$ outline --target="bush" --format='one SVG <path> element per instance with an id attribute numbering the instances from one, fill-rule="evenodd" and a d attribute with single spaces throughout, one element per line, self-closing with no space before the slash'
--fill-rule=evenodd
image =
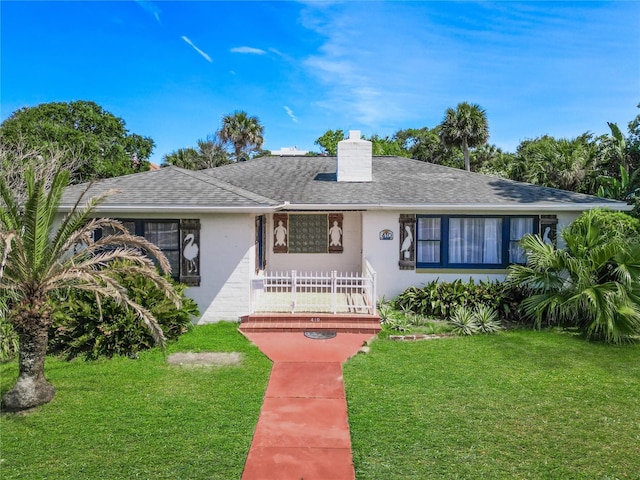
<path id="1" fill-rule="evenodd" d="M 496 333 L 502 329 L 501 323 L 497 317 L 495 310 L 483 304 L 479 304 L 473 309 L 465 306 L 461 306 L 456 308 L 448 322 L 452 329 L 453 333 L 460 335 L 472 335 L 478 333 L 492 334 Z"/>
<path id="2" fill-rule="evenodd" d="M 8 361 L 12 359 L 17 355 L 19 347 L 19 342 L 18 337 L 10 323 L 6 319 L 5 315 L 0 311 L 0 363 Z"/>
<path id="3" fill-rule="evenodd" d="M 54 301 L 58 304 L 49 337 L 49 346 L 51 353 L 64 355 L 69 359 L 82 355 L 87 359 L 95 359 L 101 356 L 111 357 L 115 355 L 131 356 L 135 357 L 139 351 L 153 348 L 155 344 L 149 331 L 134 312 L 116 304 L 113 300 L 106 299 L 99 306 L 93 293 L 73 290 L 64 295 L 60 294 Z M 167 340 L 173 340 L 189 330 L 192 324 L 192 317 L 199 315 L 195 302 L 184 295 L 185 285 L 172 281 L 175 289 L 182 299 L 182 308 L 178 309 L 151 281 L 143 277 L 125 274 L 119 281 L 129 291 L 129 298 L 150 311 L 158 322 Z"/>
<path id="4" fill-rule="evenodd" d="M 458 306 L 453 312 L 448 322 L 451 325 L 453 333 L 457 335 L 472 335 L 478 332 L 478 327 L 474 319 L 473 313 L 471 309 L 465 306 Z"/>
<path id="5" fill-rule="evenodd" d="M 476 306 L 473 312 L 473 319 L 478 327 L 478 331 L 482 333 L 489 334 L 495 333 L 502 329 L 502 326 L 495 311 L 488 306 L 480 304 Z"/>
<path id="6" fill-rule="evenodd" d="M 438 317 L 445 319 L 450 319 L 457 307 L 472 307 L 478 305 L 485 305 L 495 311 L 501 320 L 508 321 L 521 321 L 518 305 L 523 297 L 520 289 L 516 286 L 509 287 L 502 282 L 480 281 L 476 283 L 471 277 L 468 284 L 459 279 L 452 282 L 441 282 L 434 280 L 421 288 L 415 287 L 410 287 L 393 300 L 393 307 L 400 309 L 407 309 L 421 315 Z"/>
<path id="7" fill-rule="evenodd" d="M 570 236 L 586 231 L 587 223 L 598 226 L 601 235 L 609 239 L 616 238 L 620 239 L 637 240 L 640 236 L 640 220 L 624 212 L 616 212 L 605 209 L 595 209 L 588 214 L 582 214 L 568 227 Z"/>
<path id="8" fill-rule="evenodd" d="M 522 303 L 522 310 L 539 325 L 543 324 L 577 328 L 587 338 L 617 344 L 634 340 L 640 333 L 640 243 L 637 235 L 624 234 L 624 227 L 609 221 L 618 216 L 610 212 L 586 211 L 572 225 L 562 231 L 565 247 L 560 249 L 545 244 L 538 235 L 526 235 L 520 242 L 527 255 L 527 265 L 510 265 L 507 282 L 525 289 L 527 296 Z"/>

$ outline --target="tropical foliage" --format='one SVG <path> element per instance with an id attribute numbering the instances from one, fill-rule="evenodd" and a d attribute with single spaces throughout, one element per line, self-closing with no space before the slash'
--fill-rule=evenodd
<path id="1" fill-rule="evenodd" d="M 251 158 L 251 152 L 259 150 L 264 142 L 264 128 L 257 116 L 250 116 L 244 111 L 237 111 L 232 114 L 225 115 L 222 119 L 222 125 L 217 134 L 222 142 L 231 144 L 233 148 L 233 153 L 235 161 L 243 161 Z"/>
<path id="2" fill-rule="evenodd" d="M 207 136 L 205 140 L 198 140 L 197 148 L 189 147 L 179 149 L 163 156 L 164 166 L 172 165 L 187 169 L 196 170 L 206 169 L 228 164 L 234 161 L 245 161 L 269 153 L 261 149 L 264 142 L 264 127 L 256 116 L 249 116 L 245 111 L 237 111 L 223 117 L 221 127 L 212 135 Z"/>
<path id="3" fill-rule="evenodd" d="M 197 149 L 191 147 L 179 149 L 169 154 L 164 155 L 163 160 L 163 166 L 167 166 L 171 165 L 192 170 L 201 170 L 231 163 L 229 156 L 222 143 L 215 137 L 209 137 L 205 140 L 198 140 L 197 145 Z"/>
<path id="4" fill-rule="evenodd" d="M 49 336 L 49 349 L 51 353 L 64 355 L 69 359 L 79 356 L 92 360 L 102 356 L 111 357 L 115 355 L 130 356 L 137 356 L 140 351 L 149 349 L 155 346 L 155 342 L 149 330 L 139 322 L 132 310 L 126 309 L 110 298 L 98 303 L 94 294 L 89 291 L 71 291 L 58 292 L 53 298 L 58 307 L 54 313 L 54 319 Z M 167 341 L 174 340 L 191 329 L 192 319 L 200 315 L 196 303 L 190 298 L 184 295 L 185 285 L 176 282 L 169 277 L 167 279 L 181 299 L 181 308 L 177 308 L 171 299 L 149 279 L 131 272 L 125 271 L 113 275 L 117 282 L 127 290 L 129 299 L 149 311 L 156 320 Z M 114 262 L 114 266 L 120 266 L 118 262 Z"/>
<path id="5" fill-rule="evenodd" d="M 79 200 L 75 207 L 60 220 L 57 209 L 63 192 L 69 181 L 69 171 L 57 171 L 47 189 L 47 182 L 31 169 L 25 171 L 26 192 L 24 205 L 19 204 L 4 178 L 0 178 L 0 258 L 5 258 L 0 279 L 0 292 L 7 301 L 7 317 L 19 338 L 19 373 L 16 385 L 2 398 L 2 407 L 8 410 L 20 410 L 46 403 L 54 397 L 55 389 L 45 378 L 44 367 L 49 332 L 57 305 L 50 300 L 55 293 L 76 290 L 90 292 L 99 299 L 109 298 L 135 312 L 137 320 L 146 326 L 157 344 L 164 346 L 165 337 L 158 323 L 150 311 L 129 298 L 127 290 L 118 281 L 118 275 L 139 275 L 147 278 L 179 307 L 181 299 L 166 279 L 158 273 L 152 259 L 144 253 L 154 257 L 157 264 L 165 273 L 170 271 L 168 261 L 158 248 L 143 238 L 130 235 L 121 223 L 108 219 L 91 218 L 92 212 L 103 197 L 91 198 L 82 207 Z M 105 228 L 116 233 L 94 240 L 94 231 Z M 114 260 L 128 260 L 124 263 L 113 264 Z"/>
<path id="6" fill-rule="evenodd" d="M 448 108 L 445 114 L 445 118 L 439 128 L 439 133 L 442 141 L 445 146 L 450 147 L 454 146 L 462 149 L 464 157 L 464 164 L 467 171 L 471 171 L 469 151 L 469 148 L 478 147 L 486 143 L 489 137 L 488 123 L 485 110 L 478 105 L 464 102 L 457 105 L 456 109 Z"/>
<path id="7" fill-rule="evenodd" d="M 507 283 L 524 289 L 527 295 L 522 304 L 524 314 L 535 320 L 537 325 L 557 325 L 577 328 L 589 339 L 596 339 L 618 344 L 628 340 L 640 333 L 640 238 L 612 233 L 611 224 L 602 220 L 602 212 L 587 211 L 573 225 L 562 232 L 565 248 L 558 248 L 544 243 L 539 235 L 527 235 L 520 242 L 527 255 L 527 265 L 514 265 L 509 268 Z"/>
<path id="8" fill-rule="evenodd" d="M 485 305 L 497 313 L 500 319 L 508 321 L 519 321 L 519 313 L 518 306 L 522 298 L 521 290 L 516 287 L 508 287 L 502 282 L 481 281 L 477 282 L 470 278 L 468 283 L 458 279 L 452 282 L 442 282 L 435 280 L 428 283 L 422 288 L 410 287 L 390 302 L 395 308 L 408 310 L 421 315 L 449 319 L 458 307 L 473 307 L 479 305 Z"/>
<path id="9" fill-rule="evenodd" d="M 0 126 L 0 138 L 4 147 L 14 152 L 35 150 L 41 153 L 55 151 L 63 153 L 65 168 L 71 171 L 70 183 L 77 183 L 98 178 L 104 178 L 128 174 L 149 169 L 148 159 L 154 147 L 153 139 L 128 132 L 124 120 L 105 110 L 95 102 L 87 101 L 45 103 L 32 107 L 24 107 L 12 113 Z M 13 160 L 8 157 L 7 164 L 0 165 L 3 169 L 8 168 Z"/>
<path id="10" fill-rule="evenodd" d="M 502 329 L 502 325 L 495 310 L 484 304 L 478 304 L 473 307 L 459 306 L 455 309 L 448 321 L 453 333 L 460 335 L 472 335 L 477 333 L 490 334 L 496 333 Z"/>

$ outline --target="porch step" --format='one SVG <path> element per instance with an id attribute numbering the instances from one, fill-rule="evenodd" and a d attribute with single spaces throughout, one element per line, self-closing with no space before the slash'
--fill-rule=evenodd
<path id="1" fill-rule="evenodd" d="M 381 329 L 379 316 L 375 315 L 309 313 L 310 314 L 295 314 L 266 313 L 262 314 L 251 314 L 242 317 L 239 329 L 244 332 L 293 332 L 316 331 L 332 331 L 346 333 L 378 333 Z"/>

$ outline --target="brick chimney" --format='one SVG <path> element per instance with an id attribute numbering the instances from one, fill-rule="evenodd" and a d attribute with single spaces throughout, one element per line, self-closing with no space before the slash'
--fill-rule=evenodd
<path id="1" fill-rule="evenodd" d="M 339 142 L 337 150 L 337 182 L 368 182 L 372 181 L 372 142 L 360 139 L 361 134 L 359 130 L 353 130 L 349 132 L 349 138 Z"/>

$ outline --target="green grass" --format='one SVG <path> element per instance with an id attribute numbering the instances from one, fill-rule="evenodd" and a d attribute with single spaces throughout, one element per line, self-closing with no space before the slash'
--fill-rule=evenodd
<path id="1" fill-rule="evenodd" d="M 518 330 L 491 336 L 458 337 L 420 342 L 374 341 L 369 355 L 357 355 L 344 366 L 357 479 L 463 479 L 611 479 L 640 478 L 640 344 L 613 348 L 591 343 L 567 334 Z M 69 362 L 50 357 L 47 361 L 47 376 L 58 389 L 54 401 L 25 415 L 0 415 L 0 475 L 3 479 L 168 479 L 240 479 L 265 391 L 271 363 L 236 330 L 237 324 L 224 323 L 198 327 L 169 347 L 169 351 L 241 351 L 245 356 L 242 366 L 192 368 L 169 366 L 158 351 L 144 352 L 137 361 L 125 358 L 87 362 L 80 360 Z M 0 365 L 0 393 L 6 392 L 15 381 L 16 363 Z"/>
<path id="2" fill-rule="evenodd" d="M 121 479 L 140 478 L 151 479 L 240 479 L 263 399 L 271 363 L 237 331 L 237 324 L 221 323 L 196 328 L 169 347 L 169 351 L 237 351 L 245 353 L 242 365 L 221 367 L 184 367 L 168 365 L 159 351 L 143 352 L 138 359 L 118 358 L 88 362 L 81 360 L 68 362 L 51 357 L 47 358 L 46 375 L 58 391 L 51 403 L 24 415 L 4 414 L 0 417 L 0 476 L 4 479 Z M 12 386 L 17 374 L 17 363 L 0 365 L 0 390 L 3 394 Z"/>
<path id="3" fill-rule="evenodd" d="M 490 336 L 459 337 L 421 342 L 376 341 L 368 355 L 358 355 L 344 366 L 356 474 L 358 479 L 425 479 L 434 478 L 479 479 L 587 479 L 640 478 L 640 344 L 611 348 L 564 334 L 521 330 Z"/>

